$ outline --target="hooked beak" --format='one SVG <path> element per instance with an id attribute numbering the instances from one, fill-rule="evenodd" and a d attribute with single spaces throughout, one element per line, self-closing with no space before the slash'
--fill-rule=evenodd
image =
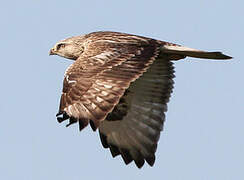
<path id="1" fill-rule="evenodd" d="M 54 49 L 53 48 L 49 51 L 49 55 L 55 55 Z"/>

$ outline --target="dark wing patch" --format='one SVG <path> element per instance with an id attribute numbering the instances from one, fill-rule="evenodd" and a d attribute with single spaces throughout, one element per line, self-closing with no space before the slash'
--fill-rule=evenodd
<path id="1" fill-rule="evenodd" d="M 159 51 L 157 44 L 154 41 L 147 44 L 142 44 L 134 45 L 136 44 L 110 43 L 106 44 L 105 42 L 92 46 L 80 57 L 66 70 L 63 86 L 63 91 L 60 103 L 59 113 L 57 114 L 59 122 L 69 119 L 70 123 L 68 125 L 72 124 L 79 121 L 80 131 L 90 123 L 93 130 L 95 130 L 99 125 L 113 109 L 119 101 L 130 84 L 145 72 L 150 65 L 158 55 Z"/>
<path id="2" fill-rule="evenodd" d="M 124 98 L 122 97 L 123 101 L 118 104 L 115 108 L 115 110 L 110 113 L 107 119 L 100 124 L 99 129 L 101 142 L 105 148 L 109 148 L 113 156 L 121 155 L 126 165 L 134 160 L 134 161 L 138 168 L 142 167 L 145 161 L 151 166 L 153 166 L 155 159 L 155 154 L 158 140 L 160 136 L 160 132 L 163 128 L 163 124 L 165 120 L 165 113 L 167 110 L 167 103 L 169 100 L 173 87 L 173 82 L 174 74 L 173 65 L 168 55 L 161 55 L 142 76 L 130 85 Z M 126 107 L 122 106 L 126 103 Z M 122 108 L 126 108 L 126 113 L 125 110 Z"/>

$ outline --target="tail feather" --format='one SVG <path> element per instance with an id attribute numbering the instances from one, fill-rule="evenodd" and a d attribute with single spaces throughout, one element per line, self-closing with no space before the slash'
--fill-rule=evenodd
<path id="1" fill-rule="evenodd" d="M 221 52 L 212 52 L 202 51 L 195 49 L 190 48 L 182 46 L 170 45 L 164 45 L 163 47 L 162 45 L 161 51 L 165 53 L 172 54 L 182 55 L 187 56 L 199 58 L 210 59 L 231 59 L 232 57 L 226 55 Z"/>

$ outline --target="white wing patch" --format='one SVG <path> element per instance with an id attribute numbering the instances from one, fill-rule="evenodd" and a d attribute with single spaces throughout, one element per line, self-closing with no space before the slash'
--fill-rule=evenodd
<path id="1" fill-rule="evenodd" d="M 148 42 L 148 40 L 142 37 L 136 36 L 131 36 L 132 38 L 137 39 L 141 41 Z"/>
<path id="2" fill-rule="evenodd" d="M 92 109 L 96 109 L 97 106 L 93 103 L 91 103 L 91 105 Z"/>
<path id="3" fill-rule="evenodd" d="M 114 43 L 119 43 L 117 41 L 109 40 L 98 40 L 95 42 L 101 42 Z"/>
<path id="4" fill-rule="evenodd" d="M 103 82 L 99 80 L 97 80 L 96 83 L 97 85 L 102 86 L 108 89 L 111 89 L 113 86 L 112 87 L 111 83 Z"/>
<path id="5" fill-rule="evenodd" d="M 69 75 L 66 75 L 65 77 L 67 82 L 70 84 L 71 83 L 76 83 L 76 81 L 74 80 L 69 80 Z"/>
<path id="6" fill-rule="evenodd" d="M 98 96 L 96 96 L 96 100 L 100 103 L 104 101 L 103 99 Z"/>
<path id="7" fill-rule="evenodd" d="M 102 91 L 101 94 L 105 96 L 109 95 L 108 94 L 108 92 L 104 91 Z"/>
<path id="8" fill-rule="evenodd" d="M 102 53 L 92 57 L 92 59 L 95 59 L 96 60 L 100 62 L 98 63 L 105 64 L 106 61 L 109 60 L 111 55 L 114 55 L 114 52 L 108 51 L 106 51 Z"/>
<path id="9" fill-rule="evenodd" d="M 110 89 L 114 86 L 108 85 L 104 85 L 105 88 Z"/>

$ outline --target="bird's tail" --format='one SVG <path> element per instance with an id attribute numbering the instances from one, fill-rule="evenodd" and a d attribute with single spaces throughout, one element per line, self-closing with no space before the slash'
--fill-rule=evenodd
<path id="1" fill-rule="evenodd" d="M 210 59 L 231 59 L 232 57 L 226 55 L 221 52 L 212 52 L 202 51 L 195 49 L 190 48 L 182 46 L 180 46 L 173 44 L 162 45 L 161 51 L 170 54 L 175 54 L 180 55 L 193 57 L 197 58 Z"/>

